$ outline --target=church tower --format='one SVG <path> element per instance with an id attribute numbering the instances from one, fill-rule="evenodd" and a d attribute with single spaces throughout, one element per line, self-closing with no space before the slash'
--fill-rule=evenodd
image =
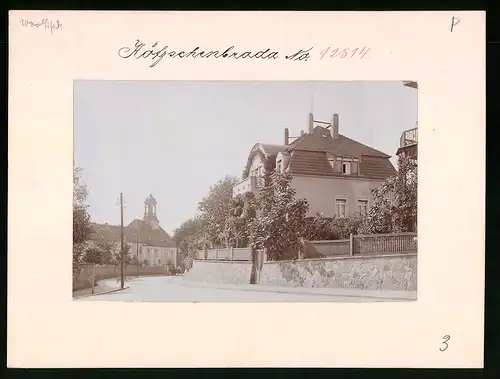
<path id="1" fill-rule="evenodd" d="M 144 203 L 145 206 L 144 211 L 144 216 L 143 220 L 148 224 L 154 229 L 156 230 L 160 229 L 159 222 L 159 221 L 156 214 L 156 207 L 157 203 L 156 199 L 151 195 L 153 194 L 149 194 Z"/>

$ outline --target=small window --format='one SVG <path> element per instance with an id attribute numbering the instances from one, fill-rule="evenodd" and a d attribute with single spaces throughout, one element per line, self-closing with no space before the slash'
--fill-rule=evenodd
<path id="1" fill-rule="evenodd" d="M 351 163 L 349 162 L 343 162 L 342 167 L 342 173 L 348 175 L 351 173 Z"/>
<path id="2" fill-rule="evenodd" d="M 366 215 L 368 210 L 368 200 L 364 199 L 358 199 L 358 212 L 363 215 Z"/>
<path id="3" fill-rule="evenodd" d="M 345 218 L 346 216 L 346 199 L 336 199 L 336 216 L 339 218 Z"/>
<path id="4" fill-rule="evenodd" d="M 276 173 L 277 172 L 281 173 L 282 171 L 282 161 L 281 159 L 277 161 L 276 169 Z"/>

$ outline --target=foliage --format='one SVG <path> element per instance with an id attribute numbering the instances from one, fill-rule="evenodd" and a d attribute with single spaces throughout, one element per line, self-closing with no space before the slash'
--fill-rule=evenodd
<path id="1" fill-rule="evenodd" d="M 84 257 L 84 262 L 86 263 L 101 264 L 102 262 L 103 254 L 103 250 L 101 247 L 97 246 L 93 246 L 88 249 L 87 250 Z"/>
<path id="2" fill-rule="evenodd" d="M 90 220 L 90 216 L 88 212 L 86 202 L 88 195 L 88 188 L 81 181 L 81 175 L 82 169 L 75 167 L 73 175 L 73 246 L 84 243 L 88 238 L 92 230 Z"/>
<path id="3" fill-rule="evenodd" d="M 90 216 L 88 212 L 86 201 L 88 196 L 88 189 L 81 181 L 81 177 L 82 169 L 80 168 L 74 167 L 73 176 L 73 263 L 81 262 L 86 253 L 87 246 L 86 242 L 91 232 L 92 233 Z"/>
<path id="4" fill-rule="evenodd" d="M 301 238 L 305 236 L 306 230 L 306 214 L 309 206 L 306 199 L 295 199 L 296 192 L 291 185 L 292 176 L 288 173 L 274 175 L 271 182 L 269 176 L 264 178 L 266 183 L 262 189 L 257 193 L 255 200 L 256 216 L 248 223 L 250 244 L 255 249 L 265 249 L 268 259 L 273 260 L 278 259 L 286 249 L 295 248 L 299 247 Z"/>
<path id="5" fill-rule="evenodd" d="M 228 219 L 227 217 L 224 233 L 224 237 L 227 242 L 227 246 L 239 248 L 240 247 L 247 247 L 249 243 L 249 234 L 248 223 L 256 216 L 256 210 L 255 195 L 251 192 L 247 192 L 232 199 Z"/>
<path id="6" fill-rule="evenodd" d="M 88 246 L 87 242 L 81 242 L 83 243 L 74 244 L 73 247 L 73 264 L 80 263 L 82 263 L 86 253 Z"/>
<path id="7" fill-rule="evenodd" d="M 221 247 L 226 245 L 228 241 L 224 241 L 224 231 L 229 214 L 231 203 L 233 186 L 237 183 L 238 179 L 233 177 L 226 176 L 223 180 L 221 180 L 216 184 L 210 187 L 209 194 L 200 201 L 198 205 L 198 209 L 200 213 L 199 217 L 203 224 L 202 231 L 203 239 L 207 241 L 211 247 Z"/>
<path id="8" fill-rule="evenodd" d="M 195 258 L 196 252 L 204 247 L 205 242 L 203 234 L 204 221 L 200 217 L 195 217 L 187 220 L 178 228 L 173 231 L 173 239 L 179 249 L 180 261 L 181 265 L 186 267 L 191 268 L 193 259 Z"/>
<path id="9" fill-rule="evenodd" d="M 333 236 L 332 240 L 333 239 L 349 239 L 351 234 L 358 234 L 361 228 L 365 221 L 365 217 L 357 212 L 356 214 L 352 214 L 347 217 L 343 218 L 335 218 L 331 221 L 330 226 L 330 230 Z"/>
<path id="10" fill-rule="evenodd" d="M 326 218 L 320 215 L 317 215 L 313 218 L 307 220 L 305 239 L 312 241 L 315 240 L 327 240 L 348 239 L 351 234 L 355 235 L 360 233 L 360 231 L 365 221 L 365 216 L 358 213 L 346 215 L 348 216 L 344 218 Z"/>
<path id="11" fill-rule="evenodd" d="M 313 241 L 314 240 L 331 240 L 336 237 L 332 231 L 331 224 L 332 219 L 323 217 L 321 214 L 318 214 L 314 217 L 306 219 L 306 229 L 304 237 L 307 240 Z"/>
<path id="12" fill-rule="evenodd" d="M 373 203 L 368 212 L 367 218 L 362 227 L 362 232 L 366 234 L 408 232 L 416 231 L 417 211 L 417 162 L 407 156 L 400 156 L 398 163 L 399 168 L 397 174 L 387 179 L 379 189 L 372 189 Z"/>
<path id="13" fill-rule="evenodd" d="M 109 247 L 112 259 L 111 260 L 111 264 L 118 265 L 122 264 L 121 263 L 121 253 L 120 249 L 121 245 L 120 243 L 112 243 L 110 244 L 105 246 Z M 133 263 L 133 257 L 134 255 L 132 251 L 131 253 L 131 245 L 124 243 L 123 246 L 123 252 L 125 259 L 124 263 L 129 264 Z"/>

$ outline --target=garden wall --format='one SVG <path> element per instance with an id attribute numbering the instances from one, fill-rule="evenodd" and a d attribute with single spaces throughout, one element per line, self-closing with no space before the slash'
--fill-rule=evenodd
<path id="1" fill-rule="evenodd" d="M 227 261 L 225 262 L 194 260 L 192 268 L 183 275 L 185 279 L 199 282 L 219 284 L 249 284 L 252 268 L 252 262 L 247 262 Z"/>
<path id="2" fill-rule="evenodd" d="M 268 262 L 263 263 L 259 277 L 259 284 L 296 287 L 351 288 L 381 290 L 417 291 L 417 254 L 408 254 L 355 257 L 332 257 L 320 259 L 307 259 L 290 261 Z M 223 262 L 195 260 L 192 269 L 184 275 L 187 280 L 218 284 L 249 284 L 252 267 L 251 262 Z"/>
<path id="3" fill-rule="evenodd" d="M 367 257 L 336 257 L 321 259 L 310 259 L 291 261 L 269 262 L 264 263 L 260 275 L 260 284 L 299 287 L 356 288 L 361 289 L 384 290 L 417 291 L 417 254 L 406 254 L 396 255 L 392 254 L 387 256 Z"/>
<path id="4" fill-rule="evenodd" d="M 73 291 L 84 289 L 92 287 L 92 280 L 93 270 L 91 264 L 78 264 L 73 267 Z M 152 276 L 169 275 L 168 269 L 164 266 L 152 266 L 140 267 L 127 265 L 123 268 L 125 269 L 124 276 Z M 100 280 L 112 278 L 117 278 L 121 276 L 121 270 L 119 266 L 100 266 L 95 268 L 95 284 Z"/>

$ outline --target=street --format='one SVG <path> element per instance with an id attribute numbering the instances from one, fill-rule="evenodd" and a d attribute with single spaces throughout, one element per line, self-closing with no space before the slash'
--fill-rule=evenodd
<path id="1" fill-rule="evenodd" d="M 416 300 L 416 293 L 403 293 L 396 291 L 375 291 L 348 289 L 309 288 L 295 287 L 249 285 L 210 284 L 187 281 L 181 276 L 161 276 L 159 277 L 143 277 L 127 280 L 125 284 L 127 288 L 113 292 L 90 296 L 84 296 L 74 299 L 80 301 L 133 301 L 156 302 L 280 302 L 284 301 L 299 302 L 350 302 L 401 301 Z M 100 285 L 108 290 L 115 290 L 121 288 L 116 279 L 103 280 Z"/>

